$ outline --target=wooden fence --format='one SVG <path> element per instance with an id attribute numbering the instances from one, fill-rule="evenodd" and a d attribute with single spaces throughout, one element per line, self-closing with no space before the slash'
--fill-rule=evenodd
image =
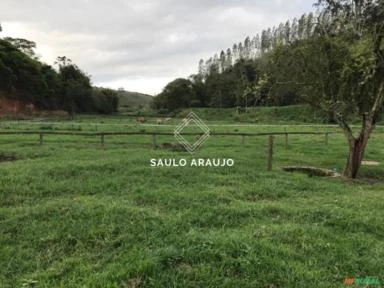
<path id="1" fill-rule="evenodd" d="M 44 136 L 47 135 L 55 135 L 78 136 L 87 136 L 100 137 L 100 142 L 103 146 L 105 142 L 105 136 L 113 136 L 136 135 L 141 136 L 145 135 L 152 136 L 152 144 L 156 147 L 156 140 L 157 136 L 173 136 L 175 133 L 167 132 L 79 132 L 57 131 L 0 131 L 0 135 L 35 135 L 39 136 L 40 144 L 43 144 Z M 245 144 L 245 137 L 266 136 L 285 136 L 285 145 L 287 148 L 289 135 L 324 135 L 324 140 L 326 145 L 328 142 L 328 138 L 329 134 L 335 134 L 339 132 L 270 132 L 248 133 L 241 133 L 219 132 L 210 132 L 210 136 L 237 136 L 241 137 L 241 143 Z M 202 133 L 195 133 L 187 132 L 182 135 L 186 135 L 195 136 L 202 135 Z"/>
<path id="2" fill-rule="evenodd" d="M 140 135 L 141 136 L 146 135 L 152 137 L 152 145 L 155 149 L 157 146 L 157 136 L 173 136 L 175 133 L 167 132 L 79 132 L 57 131 L 0 131 L 0 135 L 37 135 L 39 140 L 40 145 L 44 145 L 44 135 L 49 135 L 81 136 L 100 137 L 100 143 L 103 148 L 105 145 L 105 140 L 106 136 Z M 285 148 L 288 148 L 289 135 L 324 135 L 324 143 L 328 145 L 328 138 L 329 134 L 336 134 L 339 132 L 271 132 L 249 133 L 238 133 L 216 132 L 211 132 L 210 136 L 237 136 L 241 137 L 241 142 L 244 146 L 246 137 L 253 137 L 268 136 L 267 170 L 272 171 L 273 155 L 274 136 L 285 136 Z M 201 133 L 193 133 L 187 132 L 182 135 L 198 136 L 203 134 Z"/>

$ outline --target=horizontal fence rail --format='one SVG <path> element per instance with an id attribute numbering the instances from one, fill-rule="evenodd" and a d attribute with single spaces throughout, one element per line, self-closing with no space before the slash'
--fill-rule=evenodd
<path id="1" fill-rule="evenodd" d="M 57 131 L 0 131 L 0 135 L 42 135 L 40 134 L 49 135 L 58 135 L 81 136 L 98 136 L 105 135 L 103 136 L 114 135 L 157 135 L 172 136 L 175 134 L 172 132 L 79 132 Z M 335 134 L 339 134 L 342 132 L 270 132 L 248 133 L 242 133 L 220 132 L 210 132 L 209 134 L 212 136 L 266 136 L 273 135 L 271 136 L 280 135 L 318 135 Z M 195 136 L 202 135 L 205 133 L 195 132 L 186 132 L 182 135 L 188 135 Z"/>
<path id="2" fill-rule="evenodd" d="M 44 145 L 44 135 L 54 135 L 73 136 L 77 136 L 100 137 L 100 142 L 102 147 L 106 146 L 105 145 L 105 136 L 120 136 L 129 135 L 144 136 L 142 135 L 152 136 L 152 144 L 153 148 L 157 148 L 157 136 L 174 136 L 174 133 L 170 132 L 161 132 L 157 131 L 153 132 L 86 132 L 53 131 L 18 131 L 0 131 L 0 135 L 38 135 L 40 145 Z M 272 137 L 282 135 L 280 136 L 285 136 L 285 148 L 288 149 L 288 139 L 289 135 L 324 135 L 325 137 L 324 144 L 328 144 L 328 138 L 329 134 L 336 134 L 341 132 L 299 132 L 270 132 L 248 133 L 214 132 L 210 132 L 209 135 L 214 136 L 241 136 L 241 144 L 244 145 L 245 143 L 245 137 L 266 136 Z M 186 132 L 182 135 L 189 136 L 197 136 L 205 134 L 201 132 Z M 271 147 L 270 151 L 274 150 Z M 273 140 L 271 140 L 273 146 Z"/>
<path id="3" fill-rule="evenodd" d="M 174 136 L 174 132 L 162 132 L 158 131 L 148 132 L 142 132 L 138 131 L 134 132 L 113 132 L 109 131 L 99 132 L 89 132 L 67 131 L 28 131 L 19 130 L 15 131 L 0 131 L 0 135 L 34 135 L 38 136 L 39 144 L 44 145 L 44 136 L 48 135 L 79 136 L 100 137 L 100 144 L 104 149 L 105 143 L 105 136 L 122 136 L 126 135 L 147 136 L 151 136 L 152 140 L 152 146 L 155 150 L 159 147 L 157 144 L 157 136 Z M 209 135 L 214 136 L 241 136 L 241 145 L 245 145 L 245 137 L 268 136 L 267 165 L 267 170 L 272 171 L 274 144 L 274 136 L 285 136 L 285 149 L 288 149 L 288 141 L 289 135 L 324 135 L 324 144 L 328 145 L 328 139 L 330 134 L 341 134 L 341 131 L 335 132 L 325 131 L 321 132 L 309 131 L 298 131 L 290 132 L 287 131 L 283 132 L 265 132 L 251 133 L 217 132 L 210 132 Z M 182 135 L 188 135 L 197 136 L 205 134 L 201 132 L 186 132 Z"/>
<path id="4" fill-rule="evenodd" d="M 72 131 L 45 131 L 16 130 L 12 131 L 0 131 L 0 135 L 36 135 L 40 145 L 44 145 L 44 136 L 54 135 L 73 136 L 100 137 L 100 144 L 104 149 L 106 136 L 122 136 L 126 135 L 147 136 L 151 136 L 152 141 L 151 145 L 155 150 L 159 147 L 157 144 L 157 136 L 174 136 L 174 132 L 167 132 L 155 131 L 151 132 L 139 131 L 131 132 L 115 131 L 84 132 Z M 215 136 L 228 136 L 241 137 L 241 144 L 244 145 L 246 137 L 254 137 L 267 136 L 268 143 L 267 156 L 267 170 L 272 171 L 274 148 L 274 136 L 285 136 L 284 147 L 288 150 L 288 140 L 290 135 L 323 135 L 325 145 L 328 145 L 329 135 L 334 134 L 342 134 L 342 131 L 324 131 L 320 132 L 314 131 L 294 131 L 290 132 L 286 131 L 249 133 L 229 132 L 217 132 L 211 131 L 208 135 Z M 205 134 L 201 132 L 184 132 L 183 135 L 197 136 Z M 380 130 L 375 133 L 382 133 Z"/>

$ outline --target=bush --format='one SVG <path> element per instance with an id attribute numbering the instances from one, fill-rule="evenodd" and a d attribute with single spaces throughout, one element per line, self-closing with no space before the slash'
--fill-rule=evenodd
<path id="1" fill-rule="evenodd" d="M 118 97 L 117 92 L 111 89 L 103 88 L 94 88 L 92 94 L 93 108 L 94 112 L 96 112 L 104 114 L 109 114 L 117 112 L 118 108 Z"/>

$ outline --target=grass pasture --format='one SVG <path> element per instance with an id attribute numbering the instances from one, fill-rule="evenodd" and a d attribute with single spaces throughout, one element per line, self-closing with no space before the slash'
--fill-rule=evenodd
<path id="1" fill-rule="evenodd" d="M 309 165 L 341 171 L 345 163 L 347 148 L 343 134 L 330 134 L 327 146 L 323 135 L 289 136 L 289 144 L 286 150 L 284 136 L 275 136 L 273 171 L 267 173 L 267 136 L 247 137 L 243 146 L 240 136 L 213 136 L 192 156 L 187 153 L 152 148 L 151 136 L 107 136 L 103 148 L 98 137 L 50 135 L 45 136 L 43 145 L 39 146 L 38 135 L 0 135 L 0 159 L 10 155 L 16 157 L 16 161 L 0 161 L 0 287 L 268 287 L 344 287 L 343 282 L 346 277 L 376 276 L 384 282 L 384 133 L 377 133 L 372 136 L 365 159 L 380 162 L 379 166 L 363 166 L 358 181 L 311 177 L 303 174 L 283 172 L 280 167 L 284 165 Z M 127 120 L 102 118 L 97 121 L 92 117 L 79 120 L 61 122 L 52 126 L 31 121 L 3 121 L 1 131 L 19 130 L 100 131 L 172 131 L 178 119 L 166 126 L 137 125 L 132 118 Z M 333 127 L 235 125 L 231 122 L 221 123 L 213 121 L 205 121 L 212 130 L 238 133 L 276 131 L 338 131 Z M 234 167 L 150 167 L 150 158 L 233 158 L 235 163 Z M 158 143 L 176 141 L 170 136 L 157 136 Z"/>

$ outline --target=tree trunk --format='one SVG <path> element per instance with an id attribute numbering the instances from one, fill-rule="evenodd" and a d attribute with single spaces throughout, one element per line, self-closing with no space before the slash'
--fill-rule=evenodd
<path id="1" fill-rule="evenodd" d="M 348 125 L 343 119 L 340 114 L 335 114 L 336 118 L 340 126 L 343 130 L 349 144 L 349 153 L 346 166 L 343 172 L 344 177 L 353 179 L 356 178 L 364 156 L 365 149 L 371 134 L 374 126 L 374 118 L 367 113 L 362 113 L 362 125 L 361 130 L 358 137 L 354 136 L 351 129 Z"/>
<path id="2" fill-rule="evenodd" d="M 343 176 L 347 178 L 356 178 L 363 159 L 365 148 L 367 141 L 364 141 L 364 137 L 360 137 L 356 139 L 354 139 L 349 141 L 349 154 L 344 172 L 343 171 Z"/>
<path id="3" fill-rule="evenodd" d="M 359 135 L 356 139 L 354 136 L 351 129 L 342 117 L 341 113 L 335 113 L 336 118 L 340 126 L 343 130 L 345 135 L 348 140 L 349 144 L 349 154 L 346 166 L 342 176 L 353 179 L 356 178 L 363 159 L 365 149 L 371 134 L 374 128 L 378 114 L 383 105 L 384 97 L 384 82 L 382 82 L 379 87 L 375 101 L 372 107 L 369 112 L 362 113 L 362 127 Z"/>

